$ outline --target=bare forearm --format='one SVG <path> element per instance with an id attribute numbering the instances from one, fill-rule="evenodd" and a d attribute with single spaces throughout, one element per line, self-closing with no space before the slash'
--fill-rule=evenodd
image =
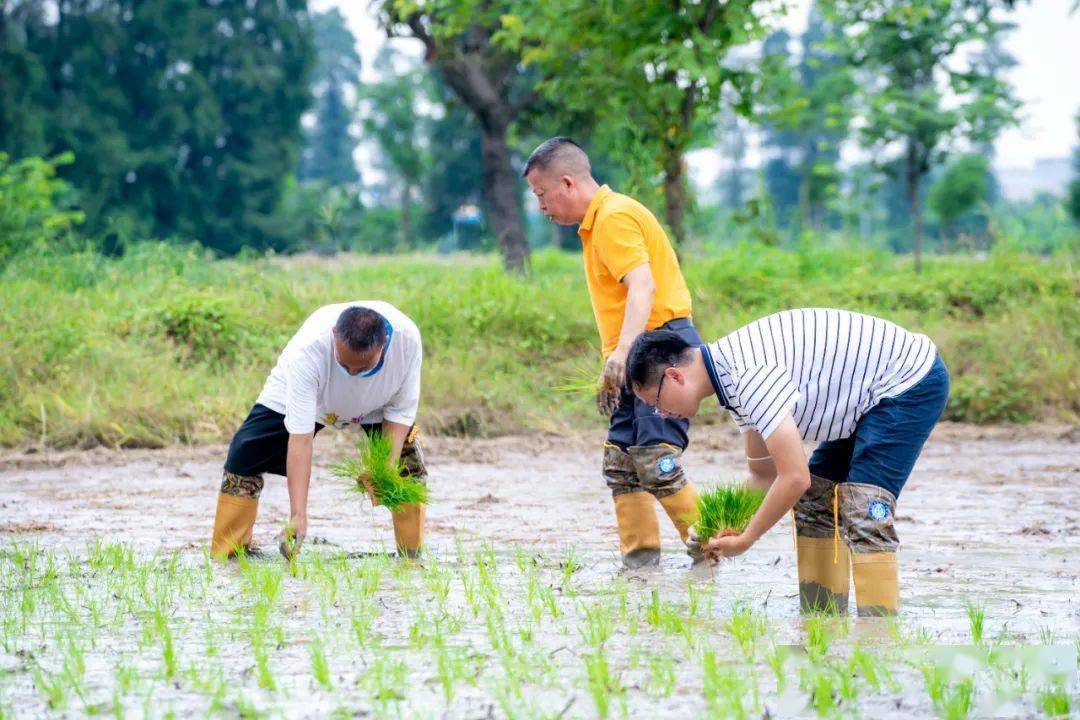
<path id="1" fill-rule="evenodd" d="M 654 290 L 651 286 L 636 288 L 631 288 L 628 293 L 619 342 L 619 348 L 629 349 L 635 339 L 644 331 L 652 310 Z"/>
<path id="2" fill-rule="evenodd" d="M 410 428 L 410 426 L 383 420 L 381 427 L 382 435 L 391 441 L 391 448 L 390 461 L 395 462 L 399 459 Z"/>
<path id="3" fill-rule="evenodd" d="M 307 499 L 311 473 L 313 436 L 311 434 L 301 435 L 293 434 L 289 439 L 286 464 L 287 482 L 290 504 L 290 513 L 292 517 L 306 517 Z"/>
<path id="4" fill-rule="evenodd" d="M 789 512 L 804 492 L 809 480 L 808 476 L 805 483 L 795 478 L 778 477 L 771 485 L 761 506 L 746 529 L 745 534 L 751 543 L 755 542 L 784 516 Z"/>

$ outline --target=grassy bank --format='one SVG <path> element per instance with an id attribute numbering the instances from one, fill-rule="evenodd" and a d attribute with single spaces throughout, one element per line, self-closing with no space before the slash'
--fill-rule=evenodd
<path id="1" fill-rule="evenodd" d="M 495 257 L 341 257 L 322 261 L 306 258 L 213 261 L 190 249 L 146 244 L 115 260 L 90 254 L 17 258 L 0 275 L 3 304 L 0 322 L 0 445 L 41 444 L 52 446 L 146 446 L 227 439 L 255 397 L 280 348 L 307 314 L 322 304 L 352 299 L 387 299 L 413 317 L 423 332 L 426 350 L 421 424 L 430 432 L 469 435 L 600 427 L 589 399 L 551 391 L 583 367 L 598 366 L 596 333 L 577 256 L 548 250 L 535 256 L 533 277 L 528 282 L 504 276 Z M 1080 412 L 1080 275 L 1069 257 L 1043 258 L 1001 253 L 979 260 L 956 257 L 930 258 L 921 276 L 910 272 L 910 260 L 866 251 L 823 248 L 790 251 L 743 245 L 686 258 L 683 265 L 695 298 L 695 321 L 708 340 L 775 309 L 806 305 L 842 307 L 881 315 L 935 338 L 953 374 L 954 387 L 948 418 L 976 422 L 1072 419 Z"/>

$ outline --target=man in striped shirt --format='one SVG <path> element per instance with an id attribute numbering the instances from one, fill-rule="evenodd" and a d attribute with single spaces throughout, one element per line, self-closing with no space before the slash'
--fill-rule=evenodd
<path id="1" fill-rule="evenodd" d="M 749 324 L 711 344 L 695 346 L 664 330 L 642 334 L 635 342 L 628 359 L 628 376 L 637 396 L 665 417 L 692 418 L 703 399 L 714 394 L 743 432 L 749 467 L 755 483 L 768 488 L 763 504 L 743 533 L 710 540 L 703 550 L 712 558 L 742 554 L 786 513 L 794 508 L 801 604 L 804 610 L 846 609 L 849 581 L 853 575 L 859 615 L 894 614 L 899 608 L 896 556 L 898 541 L 894 525 L 896 500 L 929 434 L 943 412 L 949 392 L 949 376 L 932 340 L 879 318 L 843 310 L 814 308 L 782 311 Z M 803 449 L 803 440 L 820 442 L 808 462 Z"/>

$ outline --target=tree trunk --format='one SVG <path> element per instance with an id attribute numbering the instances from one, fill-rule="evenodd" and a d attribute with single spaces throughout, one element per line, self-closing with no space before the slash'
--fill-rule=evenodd
<path id="1" fill-rule="evenodd" d="M 672 235 L 672 242 L 676 249 L 680 248 L 685 240 L 685 219 L 687 199 L 685 172 L 682 154 L 677 148 L 665 148 L 665 156 L 663 160 L 664 184 L 664 197 L 665 205 L 664 209 L 665 221 Z"/>
<path id="2" fill-rule="evenodd" d="M 914 266 L 916 273 L 921 272 L 921 258 L 923 234 L 923 221 L 919 195 L 919 165 L 914 143 L 909 141 L 906 163 L 906 182 L 909 202 L 909 206 L 913 228 L 913 242 Z"/>
<path id="3" fill-rule="evenodd" d="M 410 223 L 411 185 L 405 184 L 402 189 L 401 202 L 401 242 L 400 249 L 405 250 L 410 247 Z"/>
<path id="4" fill-rule="evenodd" d="M 526 275 L 530 269 L 530 250 L 526 240 L 522 214 L 518 202 L 518 177 L 511 164 L 511 155 L 507 142 L 507 126 L 488 127 L 484 126 L 482 140 L 482 158 L 483 190 L 491 228 L 501 249 L 505 270 Z"/>

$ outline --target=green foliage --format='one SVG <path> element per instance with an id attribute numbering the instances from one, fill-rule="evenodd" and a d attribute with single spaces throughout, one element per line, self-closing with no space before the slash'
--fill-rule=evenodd
<path id="1" fill-rule="evenodd" d="M 922 220 L 918 194 L 922 178 L 941 161 L 958 139 L 976 143 L 990 142 L 1005 128 L 1016 123 L 1019 104 L 1006 80 L 980 60 L 974 51 L 992 44 L 1011 27 L 998 17 L 1011 4 L 1006 0 L 981 0 L 959 3 L 948 0 L 929 0 L 915 4 L 893 0 L 828 0 L 835 21 L 851 29 L 837 45 L 867 76 L 856 99 L 863 144 L 878 153 L 897 147 L 914 222 L 914 246 L 919 267 L 922 236 Z"/>
<path id="2" fill-rule="evenodd" d="M 988 192 L 990 188 L 990 170 L 988 160 L 980 155 L 964 155 L 951 162 L 930 188 L 928 198 L 928 206 L 941 222 L 946 235 L 952 235 L 959 229 L 957 225 L 961 218 L 988 200 Z"/>
<path id="3" fill-rule="evenodd" d="M 338 7 L 327 11 L 313 13 L 311 18 L 314 42 L 317 50 L 317 58 L 311 80 L 318 99 L 314 126 L 305 132 L 305 144 L 300 157 L 298 176 L 302 181 L 322 181 L 332 186 L 358 182 L 359 176 L 352 157 L 358 141 L 349 133 L 353 115 L 345 101 L 347 91 L 355 87 L 360 75 L 361 61 L 356 48 L 356 41 Z"/>
<path id="4" fill-rule="evenodd" d="M 322 304 L 352 298 L 381 298 L 393 303 L 416 321 L 424 336 L 425 356 L 420 422 L 432 434 L 479 435 L 540 431 L 573 432 L 603 427 L 590 394 L 556 393 L 551 389 L 596 363 L 596 331 L 577 255 L 549 250 L 535 254 L 533 276 L 528 282 L 505 274 L 494 256 L 417 256 L 212 260 L 195 248 L 141 243 L 117 259 L 90 253 L 17 255 L 0 273 L 0 346 L 0 446 L 33 442 L 62 447 L 95 445 L 147 446 L 226 440 L 261 388 L 281 349 L 306 317 Z M 789 251 L 753 243 L 711 247 L 683 257 L 683 268 L 693 293 L 695 321 L 703 337 L 712 340 L 750 321 L 786 307 L 841 307 L 882 316 L 935 339 L 951 372 L 952 392 L 947 418 L 977 422 L 1072 419 L 1080 412 L 1080 318 L 1077 314 L 1077 272 L 1074 257 L 1062 251 L 1052 259 L 1006 251 L 1018 239 L 1004 238 L 987 258 L 934 257 L 919 276 L 887 253 L 820 240 Z M 168 335 L 160 313 L 177 306 L 174 335 Z M 703 422 L 714 421 L 716 409 L 705 405 Z M 217 329 L 214 317 L 219 312 L 227 324 Z"/>
<path id="5" fill-rule="evenodd" d="M 361 479 L 366 479 L 372 488 L 376 501 L 391 511 L 395 511 L 407 504 L 428 503 L 428 492 L 427 487 L 403 475 L 401 462 L 390 463 L 392 444 L 391 439 L 376 431 L 368 435 L 362 433 L 357 445 L 359 456 L 355 458 L 344 458 L 332 467 L 332 473 L 337 477 L 347 480 L 351 491 L 367 495 L 367 488 Z"/>
<path id="6" fill-rule="evenodd" d="M 1080 227 L 1080 142 L 1073 153 L 1074 178 L 1069 186 L 1068 197 L 1067 202 L 1070 214 L 1076 224 Z M 1076 120 L 1079 135 L 1080 133 L 1080 112 L 1077 113 Z"/>
<path id="7" fill-rule="evenodd" d="M 23 12 L 4 11 L 2 76 L 11 73 L 18 92 L 2 96 L 23 98 L 18 109 L 31 115 L 18 120 L 12 137 L 0 132 L 0 146 L 16 158 L 55 149 L 73 151 L 75 160 L 60 173 L 78 192 L 90 232 L 118 245 L 146 233 L 160 237 L 182 236 L 230 254 L 245 246 L 284 248 L 290 240 L 280 235 L 274 217 L 285 177 L 293 170 L 301 136 L 299 120 L 309 101 L 307 78 L 313 55 L 305 0 L 258 3 L 179 3 L 168 0 L 104 0 L 100 2 L 64 2 L 47 13 L 40 3 L 18 3 Z M 34 123 L 40 130 L 25 132 Z"/>
<path id="8" fill-rule="evenodd" d="M 218 360 L 235 356 L 243 345 L 247 331 L 241 311 L 230 303 L 228 299 L 204 293 L 183 294 L 170 297 L 161 304 L 155 314 L 155 318 L 165 336 L 179 345 L 194 360 Z"/>
<path id="9" fill-rule="evenodd" d="M 629 189 L 649 204 L 656 199 L 656 177 L 662 174 L 665 217 L 677 242 L 684 238 L 683 215 L 689 207 L 682 162 L 684 154 L 707 137 L 722 107 L 729 105 L 748 115 L 760 80 L 756 71 L 733 61 L 734 50 L 763 38 L 765 20 L 759 6 L 746 0 L 723 3 L 717 0 L 681 5 L 676 13 L 667 4 L 644 1 L 613 3 L 571 0 L 560 3 L 525 3 L 503 17 L 501 39 L 505 45 L 521 51 L 523 60 L 543 75 L 536 87 L 569 117 L 594 118 L 594 145 L 616 158 L 630 173 Z"/>
<path id="10" fill-rule="evenodd" d="M 64 247 L 70 240 L 69 234 L 72 228 L 82 222 L 84 217 L 81 211 L 63 209 L 60 205 L 60 197 L 69 193 L 69 185 L 57 177 L 57 169 L 74 161 L 70 152 L 49 160 L 32 157 L 14 161 L 0 151 L 0 267 L 15 253 L 31 249 L 55 251 Z"/>
<path id="11" fill-rule="evenodd" d="M 726 531 L 740 533 L 744 531 L 764 499 L 765 493 L 759 489 L 750 487 L 743 483 L 731 485 L 721 485 L 701 493 L 697 504 L 699 519 L 694 525 L 700 540 L 704 542 Z"/>

